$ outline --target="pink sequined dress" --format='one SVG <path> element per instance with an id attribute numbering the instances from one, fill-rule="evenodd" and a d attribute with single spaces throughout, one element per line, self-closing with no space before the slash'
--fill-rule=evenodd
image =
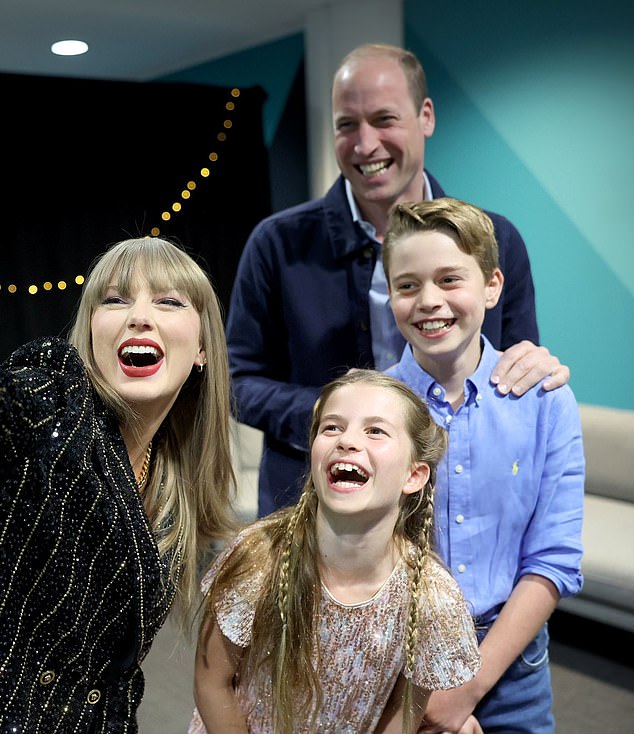
<path id="1" fill-rule="evenodd" d="M 313 727 L 297 720 L 295 734 L 370 734 L 376 727 L 398 676 L 405 669 L 405 641 L 409 588 L 406 564 L 400 561 L 379 591 L 366 602 L 350 605 L 338 602 L 323 585 L 318 628 L 321 661 L 319 672 L 324 702 Z M 461 591 L 451 575 L 435 562 L 427 576 L 428 591 L 421 602 L 421 628 L 413 675 L 413 684 L 429 690 L 454 688 L 471 679 L 479 669 L 480 658 L 472 619 Z M 254 599 L 265 580 L 265 572 L 257 569 L 250 578 L 228 594 L 217 608 L 217 618 L 222 632 L 231 642 L 242 647 L 249 646 L 254 615 Z M 260 676 L 252 680 L 242 681 L 236 692 L 242 708 L 247 714 L 248 731 L 252 734 L 273 734 L 270 678 Z M 207 734 L 196 709 L 188 729 L 188 734 Z M 203 578 L 202 589 L 206 592 L 215 569 L 214 565 Z M 244 539 L 244 531 L 226 552 Z"/>

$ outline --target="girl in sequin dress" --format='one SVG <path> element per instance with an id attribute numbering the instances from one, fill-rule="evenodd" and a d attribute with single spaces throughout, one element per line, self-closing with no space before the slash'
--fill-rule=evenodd
<path id="1" fill-rule="evenodd" d="M 132 734 L 137 731 L 136 712 L 144 690 L 141 663 L 175 601 L 188 630 L 198 595 L 200 556 L 213 540 L 224 543 L 232 523 L 229 501 L 232 491 L 229 426 L 229 378 L 220 306 L 207 276 L 187 253 L 167 241 L 150 237 L 117 243 L 97 261 L 86 282 L 69 340 L 43 337 L 16 350 L 0 369 L 0 731 L 24 734 Z"/>
<path id="2" fill-rule="evenodd" d="M 195 710 L 188 734 L 241 732 L 255 734 L 355 734 L 416 732 L 431 691 L 458 686 L 472 678 L 479 668 L 479 655 L 473 622 L 458 586 L 430 550 L 436 467 L 446 448 L 446 431 L 433 422 L 423 402 L 404 384 L 378 372 L 357 370 L 326 385 L 316 403 L 310 435 L 311 471 L 297 505 L 277 512 L 245 527 L 208 571 L 202 583 L 206 596 L 195 665 Z"/>

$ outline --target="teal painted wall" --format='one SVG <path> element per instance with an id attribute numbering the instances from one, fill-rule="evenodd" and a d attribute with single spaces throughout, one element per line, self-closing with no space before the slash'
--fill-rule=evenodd
<path id="1" fill-rule="evenodd" d="M 634 7 L 610 0 L 601 4 L 564 0 L 516 5 L 490 1 L 437 5 L 405 0 L 405 44 L 418 55 L 425 66 L 437 116 L 437 128 L 426 149 L 426 166 L 438 177 L 447 192 L 508 216 L 518 227 L 527 243 L 534 275 L 541 340 L 572 369 L 571 384 L 580 402 L 634 409 L 634 235 L 632 231 L 634 192 Z"/>
<path id="2" fill-rule="evenodd" d="M 597 4 L 583 0 L 536 0 L 518 5 L 498 0 L 431 5 L 420 0 L 404 0 L 405 44 L 418 54 L 426 69 L 437 116 L 437 129 L 427 146 L 426 166 L 437 176 L 448 193 L 505 215 L 517 225 L 527 244 L 534 274 L 541 340 L 572 369 L 571 384 L 579 402 L 634 409 L 634 237 L 631 230 L 634 194 L 634 7 L 612 0 Z M 270 95 L 264 109 L 265 141 L 272 141 L 291 83 L 303 55 L 303 36 L 299 34 L 190 69 L 170 78 L 186 81 L 245 86 L 260 84 Z"/>

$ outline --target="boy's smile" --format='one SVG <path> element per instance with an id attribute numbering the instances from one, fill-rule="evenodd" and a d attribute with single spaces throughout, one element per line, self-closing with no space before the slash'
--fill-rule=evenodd
<path id="1" fill-rule="evenodd" d="M 475 372 L 480 356 L 480 331 L 486 309 L 493 307 L 498 300 L 502 285 L 501 272 L 497 269 L 488 283 L 476 259 L 459 248 L 453 236 L 443 231 L 425 231 L 400 239 L 392 251 L 390 266 L 390 296 L 392 309 L 399 329 L 411 346 L 416 361 L 429 373 L 441 382 L 449 369 L 454 374 L 456 366 L 465 377 Z"/>
<path id="2" fill-rule="evenodd" d="M 434 320 L 421 321 L 416 324 L 417 327 L 428 336 L 434 336 L 442 333 L 451 327 L 455 323 L 455 319 L 442 319 L 444 320 L 432 319 Z"/>

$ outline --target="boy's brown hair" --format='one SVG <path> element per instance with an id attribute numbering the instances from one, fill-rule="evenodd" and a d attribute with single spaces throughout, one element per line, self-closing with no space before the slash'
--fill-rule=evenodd
<path id="1" fill-rule="evenodd" d="M 460 200 L 447 197 L 432 200 L 397 204 L 391 212 L 387 231 L 382 248 L 383 265 L 388 283 L 390 279 L 390 267 L 391 255 L 396 244 L 403 238 L 423 232 L 434 231 L 446 233 L 455 239 L 459 249 L 475 258 L 487 282 L 492 276 L 494 271 L 499 268 L 498 246 L 492 221 L 488 215 L 476 206 Z"/>

